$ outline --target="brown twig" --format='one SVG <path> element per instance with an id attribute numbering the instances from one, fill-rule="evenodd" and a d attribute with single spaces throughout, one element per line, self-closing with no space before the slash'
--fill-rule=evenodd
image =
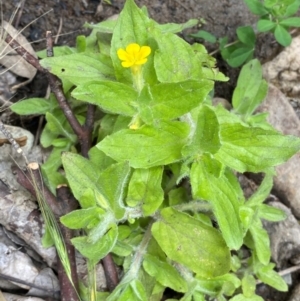
<path id="1" fill-rule="evenodd" d="M 57 293 L 59 293 L 59 292 L 52 290 L 46 287 L 41 286 L 33 283 L 28 282 L 18 278 L 8 275 L 0 273 L 0 278 L 13 282 L 19 283 L 30 287 L 35 288 L 44 292 L 46 291 L 46 292 L 50 294 L 56 299 L 58 299 Z"/>
<path id="2" fill-rule="evenodd" d="M 71 242 L 71 239 L 74 235 L 74 231 L 70 229 L 59 223 L 60 229 L 64 238 L 67 252 L 70 264 L 71 272 L 71 276 L 73 283 L 71 283 L 64 270 L 62 263 L 58 260 L 58 273 L 60 281 L 61 289 L 61 301 L 75 301 L 79 300 L 78 297 L 77 292 L 79 292 L 79 288 L 78 277 L 76 268 L 76 264 L 75 249 Z M 66 214 L 70 212 L 78 207 L 78 203 L 70 192 L 69 188 L 65 186 L 59 186 L 56 191 L 57 193 L 57 199 L 62 209 L 62 214 Z"/>
<path id="3" fill-rule="evenodd" d="M 81 152 L 84 157 L 88 158 L 88 152 L 91 147 L 92 143 L 92 134 L 94 125 L 95 115 L 96 106 L 91 104 L 88 104 L 87 110 L 85 123 L 83 126 L 87 133 L 87 142 L 82 145 Z"/>
<path id="4" fill-rule="evenodd" d="M 37 70 L 43 72 L 44 74 L 46 70 L 40 65 L 38 59 L 33 56 L 24 48 L 15 40 L 14 40 L 10 34 L 6 32 L 5 35 L 5 42 L 8 44 L 21 56 L 30 64 L 37 69 Z"/>
<path id="5" fill-rule="evenodd" d="M 102 259 L 102 262 L 106 278 L 107 286 L 110 292 L 112 292 L 117 285 L 118 285 L 119 281 L 118 275 L 115 264 L 113 261 L 111 254 L 108 254 L 107 256 Z"/>
<path id="6" fill-rule="evenodd" d="M 17 167 L 13 167 L 13 171 L 17 174 L 17 181 L 25 188 L 34 196 L 38 199 L 37 191 L 40 191 L 43 195 L 48 205 L 56 217 L 60 217 L 62 215 L 60 206 L 58 206 L 57 200 L 50 190 L 45 186 L 41 177 L 41 173 L 37 162 L 28 164 L 26 171 L 24 171 Z"/>
<path id="7" fill-rule="evenodd" d="M 14 22 L 14 26 L 16 29 L 19 25 L 21 17 L 23 12 L 24 6 L 26 0 L 22 0 L 19 4 L 17 9 L 18 9 L 17 15 L 15 20 Z"/>

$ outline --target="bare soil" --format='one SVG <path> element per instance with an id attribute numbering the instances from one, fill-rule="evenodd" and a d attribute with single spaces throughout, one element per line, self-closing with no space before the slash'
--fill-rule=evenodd
<path id="1" fill-rule="evenodd" d="M 40 50 L 45 48 L 45 44 L 44 39 L 46 31 L 52 31 L 53 35 L 60 35 L 57 39 L 57 45 L 68 45 L 72 46 L 75 44 L 76 36 L 80 34 L 88 34 L 89 31 L 83 27 L 85 22 L 92 23 L 97 23 L 115 14 L 119 13 L 124 5 L 125 0 L 112 0 L 112 5 L 104 4 L 105 1 L 93 0 L 50 0 L 46 1 L 34 0 L 25 0 L 20 16 L 17 14 L 13 21 L 17 29 L 22 30 L 27 39 L 31 42 L 36 50 Z M 170 22 L 181 23 L 185 22 L 192 18 L 203 20 L 202 29 L 206 30 L 212 33 L 217 37 L 229 36 L 229 41 L 234 41 L 236 28 L 240 26 L 255 24 L 256 17 L 250 13 L 245 4 L 242 0 L 220 0 L 216 1 L 206 0 L 136 0 L 139 6 L 146 6 L 152 18 L 161 23 L 166 23 Z M 218 68 L 230 77 L 229 83 L 224 84 L 218 83 L 216 87 L 216 96 L 223 97 L 230 99 L 233 91 L 239 70 L 230 68 L 217 54 L 219 61 Z M 262 62 L 266 61 L 273 57 L 280 49 L 272 37 L 264 36 L 263 40 L 259 40 L 257 44 L 257 54 Z M 16 9 L 20 1 L 15 0 L 3 2 L 4 19 L 9 20 L 12 14 Z M 200 28 L 195 28 L 186 31 L 181 35 L 190 42 L 194 42 L 188 35 L 193 32 L 197 32 Z M 207 46 L 210 51 L 214 50 L 215 46 L 207 44 Z"/>

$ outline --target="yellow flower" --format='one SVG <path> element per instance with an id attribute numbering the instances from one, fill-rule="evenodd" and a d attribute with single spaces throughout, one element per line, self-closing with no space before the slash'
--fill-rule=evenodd
<path id="1" fill-rule="evenodd" d="M 150 54 L 152 49 L 148 46 L 141 46 L 135 43 L 131 43 L 133 44 L 129 44 L 126 48 L 126 50 L 122 49 L 122 48 L 117 51 L 117 54 L 119 58 L 122 62 L 122 66 L 126 68 L 139 66 L 144 64 L 147 62 L 147 58 Z"/>

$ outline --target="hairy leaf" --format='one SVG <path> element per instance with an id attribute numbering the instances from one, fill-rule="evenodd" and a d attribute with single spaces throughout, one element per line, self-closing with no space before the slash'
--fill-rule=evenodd
<path id="1" fill-rule="evenodd" d="M 153 277 L 161 284 L 166 287 L 168 287 L 178 292 L 186 292 L 187 290 L 187 284 L 186 282 L 175 268 L 168 263 L 160 260 L 155 257 L 150 255 L 146 255 L 144 260 L 143 262 L 143 266 L 146 272 Z"/>
<path id="2" fill-rule="evenodd" d="M 188 134 L 188 125 L 180 122 L 162 122 L 156 127 L 148 126 L 146 125 L 136 130 L 121 130 L 112 135 L 107 137 L 96 146 L 110 157 L 117 161 L 128 161 L 130 165 L 135 168 L 148 168 L 161 165 L 166 165 L 177 161 L 181 159 L 181 150 L 186 141 Z"/>
<path id="3" fill-rule="evenodd" d="M 138 103 L 140 115 L 144 122 L 150 124 L 156 120 L 171 120 L 187 113 L 201 103 L 212 89 L 213 87 L 213 82 L 209 80 L 202 80 L 194 81 L 190 80 L 174 84 L 175 83 L 162 83 L 151 87 L 147 85 L 142 92 L 138 100 Z"/>
<path id="4" fill-rule="evenodd" d="M 211 167 L 214 162 L 207 156 L 198 162 L 193 163 L 190 175 L 193 193 L 194 197 L 204 199 L 208 201 L 212 204 L 214 213 L 227 245 L 232 249 L 239 249 L 243 242 L 243 235 L 242 226 L 239 217 L 239 207 L 243 204 L 240 199 L 241 195 L 240 193 L 241 189 L 237 187 L 238 184 L 236 179 L 228 170 L 219 176 L 210 171 Z"/>
<path id="5" fill-rule="evenodd" d="M 152 227 L 152 234 L 160 246 L 170 259 L 185 265 L 194 272 L 205 277 L 213 277 L 225 274 L 229 271 L 230 265 L 230 253 L 220 233 L 215 229 L 184 213 L 179 212 L 171 208 L 166 208 L 161 211 L 161 219 L 154 223 Z"/>
<path id="6" fill-rule="evenodd" d="M 136 169 L 133 173 L 129 183 L 127 197 L 126 201 L 129 206 L 133 207 L 137 206 L 141 206 L 144 216 L 152 215 L 158 208 L 161 204 L 164 198 L 164 192 L 161 186 L 163 171 L 163 167 L 154 167 L 147 169 Z"/>
<path id="7" fill-rule="evenodd" d="M 89 81 L 95 81 L 95 79 L 103 80 L 104 79 L 114 79 L 114 72 L 112 67 L 110 58 L 101 54 L 94 55 L 90 54 L 82 53 L 75 53 L 73 54 L 67 55 L 59 57 L 50 57 L 42 59 L 40 63 L 43 67 L 47 69 L 52 73 L 56 75 L 63 80 L 67 80 L 71 82 L 76 85 L 79 85 Z"/>
<path id="8" fill-rule="evenodd" d="M 98 82 L 90 82 L 80 85 L 72 92 L 72 96 L 80 100 L 97 105 L 102 109 L 107 112 L 113 114 L 119 114 L 127 116 L 133 116 L 137 113 L 133 105 L 136 101 L 137 97 L 137 92 L 131 87 L 122 83 L 106 81 L 100 81 Z"/>
<path id="9" fill-rule="evenodd" d="M 114 224 L 113 224 L 106 234 L 100 239 L 97 242 L 93 243 L 89 242 L 89 240 L 87 236 L 83 236 L 77 237 L 71 239 L 72 243 L 75 247 L 82 255 L 90 260 L 91 260 L 91 264 L 94 265 L 101 259 L 107 255 L 113 248 L 117 240 L 118 233 L 118 229 L 116 225 Z"/>
<path id="10" fill-rule="evenodd" d="M 225 123 L 220 125 L 221 141 L 222 145 L 215 157 L 224 164 L 240 172 L 250 171 L 255 172 L 259 172 L 267 170 L 271 167 L 276 166 L 284 162 L 300 150 L 300 139 L 292 136 L 285 136 L 274 130 L 267 130 L 256 127 L 247 127 L 237 123 Z"/>

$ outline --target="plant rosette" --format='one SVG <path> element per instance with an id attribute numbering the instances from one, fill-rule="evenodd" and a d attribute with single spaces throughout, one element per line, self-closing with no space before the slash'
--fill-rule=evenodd
<path id="1" fill-rule="evenodd" d="M 88 259 L 92 266 L 109 253 L 113 254 L 115 262 L 123 268 L 124 275 L 119 284 L 112 293 L 98 296 L 98 300 L 161 300 L 167 287 L 183 295 L 180 300 L 204 300 L 208 296 L 221 300 L 243 291 L 231 300 L 259 300 L 252 280 L 256 278 L 282 291 L 287 290 L 287 285 L 273 269 L 274 265 L 270 263 L 270 248 L 268 235 L 262 225 L 261 219 L 276 221 L 284 219 L 285 215 L 279 210 L 263 204 L 271 189 L 274 167 L 286 161 L 300 149 L 300 138 L 282 135 L 267 123 L 265 115 L 252 115 L 267 93 L 267 83 L 263 80 L 260 63 L 253 59 L 243 67 L 233 97 L 233 111 L 229 112 L 220 106 L 212 107 L 211 96 L 215 82 L 228 80 L 215 66 L 215 61 L 201 44 L 189 44 L 174 33 L 182 30 L 184 25 L 172 24 L 161 25 L 149 18 L 145 8 L 139 9 L 133 0 L 127 0 L 118 20 L 89 25 L 93 30 L 89 37 L 78 37 L 76 48 L 62 47 L 54 49 L 56 57 L 42 59 L 40 64 L 62 79 L 65 92 L 78 119 L 83 122 L 87 104 L 97 105 L 99 120 L 95 123 L 94 136 L 95 146 L 90 149 L 88 160 L 76 153 L 77 140 L 55 102 L 30 98 L 11 107 L 20 114 L 31 114 L 35 111 L 46 116 L 47 123 L 41 138 L 43 146 L 53 146 L 52 154 L 42 168 L 52 190 L 58 182 L 67 181 L 81 208 L 61 217 L 61 222 L 69 228 L 83 230 L 84 235 L 73 238 L 72 242 L 79 252 Z M 265 173 L 263 183 L 247 201 L 234 172 Z M 241 247 L 247 247 L 252 255 L 247 259 L 236 256 Z M 62 165 L 65 172 L 65 178 L 57 171 Z"/>

